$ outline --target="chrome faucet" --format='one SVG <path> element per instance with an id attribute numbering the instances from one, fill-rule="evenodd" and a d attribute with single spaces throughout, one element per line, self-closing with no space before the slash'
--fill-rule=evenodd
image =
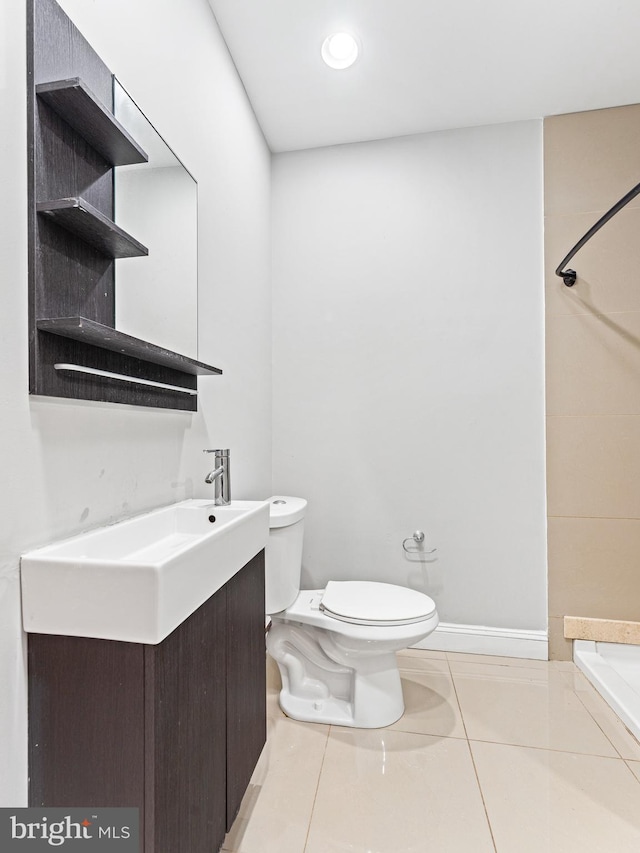
<path id="1" fill-rule="evenodd" d="M 230 449 L 221 450 L 218 449 L 214 450 L 204 450 L 205 453 L 214 453 L 215 468 L 205 477 L 205 482 L 208 484 L 214 483 L 214 504 L 218 506 L 225 506 L 231 504 L 230 481 Z"/>

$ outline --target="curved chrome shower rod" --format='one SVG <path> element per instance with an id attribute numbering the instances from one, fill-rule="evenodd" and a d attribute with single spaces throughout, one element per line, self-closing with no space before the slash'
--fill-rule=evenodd
<path id="1" fill-rule="evenodd" d="M 571 269 L 563 269 L 571 259 L 600 229 L 604 225 L 624 207 L 636 196 L 640 193 L 640 182 L 623 197 L 593 225 L 579 241 L 574 246 L 561 262 L 555 270 L 555 274 L 563 279 L 564 283 L 567 287 L 573 286 L 577 279 L 577 274 L 575 270 Z"/>

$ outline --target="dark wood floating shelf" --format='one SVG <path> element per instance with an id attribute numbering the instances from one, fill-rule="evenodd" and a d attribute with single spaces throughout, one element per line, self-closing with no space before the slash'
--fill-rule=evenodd
<path id="1" fill-rule="evenodd" d="M 117 120 L 111 111 L 105 107 L 86 86 L 79 77 L 40 84 L 36 87 L 36 95 L 46 103 L 112 165 L 116 166 L 148 162 L 148 156 Z"/>
<path id="2" fill-rule="evenodd" d="M 223 370 L 134 337 L 94 321 L 81 317 L 62 317 L 64 318 L 40 319 L 36 322 L 37 330 L 72 339 L 148 362 L 168 367 L 192 375 L 221 375 Z"/>
<path id="3" fill-rule="evenodd" d="M 80 196 L 41 202 L 36 205 L 37 212 L 51 219 L 58 225 L 74 234 L 109 258 L 139 257 L 148 255 L 148 249 Z"/>

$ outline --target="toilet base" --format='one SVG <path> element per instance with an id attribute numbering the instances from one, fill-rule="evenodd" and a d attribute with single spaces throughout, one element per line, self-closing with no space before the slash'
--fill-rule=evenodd
<path id="1" fill-rule="evenodd" d="M 376 728 L 390 725 L 399 719 L 405 711 L 400 676 L 394 650 L 385 649 L 384 644 L 371 643 L 366 649 L 350 647 L 345 637 L 308 625 L 275 620 L 267 636 L 267 649 L 278 665 L 282 680 L 282 688 L 279 699 L 281 708 L 287 716 L 301 721 L 362 728 Z"/>
<path id="2" fill-rule="evenodd" d="M 325 699 L 311 700 L 293 696 L 288 691 L 282 690 L 279 697 L 279 704 L 282 711 L 290 718 L 301 721 L 308 722 L 342 726 L 357 726 L 354 720 L 352 703 L 332 697 Z"/>

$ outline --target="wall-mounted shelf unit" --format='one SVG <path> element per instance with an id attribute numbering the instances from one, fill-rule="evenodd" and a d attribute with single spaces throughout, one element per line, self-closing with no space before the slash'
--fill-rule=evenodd
<path id="1" fill-rule="evenodd" d="M 48 217 L 55 223 L 71 232 L 106 256 L 113 259 L 146 256 L 149 250 L 81 197 L 74 197 L 41 202 L 36 205 L 37 212 Z"/>
<path id="2" fill-rule="evenodd" d="M 196 411 L 197 405 L 197 376 L 220 375 L 220 369 L 118 331 L 115 327 L 115 258 L 145 257 L 149 250 L 114 221 L 114 167 L 149 161 L 144 150 L 114 116 L 114 76 L 54 0 L 29 0 L 28 27 L 29 293 L 30 390 L 32 394 Z"/>
<path id="3" fill-rule="evenodd" d="M 113 166 L 126 165 L 148 161 L 148 155 L 129 134 L 110 111 L 102 104 L 80 78 L 75 78 L 38 84 L 35 89 L 37 97 L 47 103 L 68 125 L 72 127 L 97 151 Z"/>

